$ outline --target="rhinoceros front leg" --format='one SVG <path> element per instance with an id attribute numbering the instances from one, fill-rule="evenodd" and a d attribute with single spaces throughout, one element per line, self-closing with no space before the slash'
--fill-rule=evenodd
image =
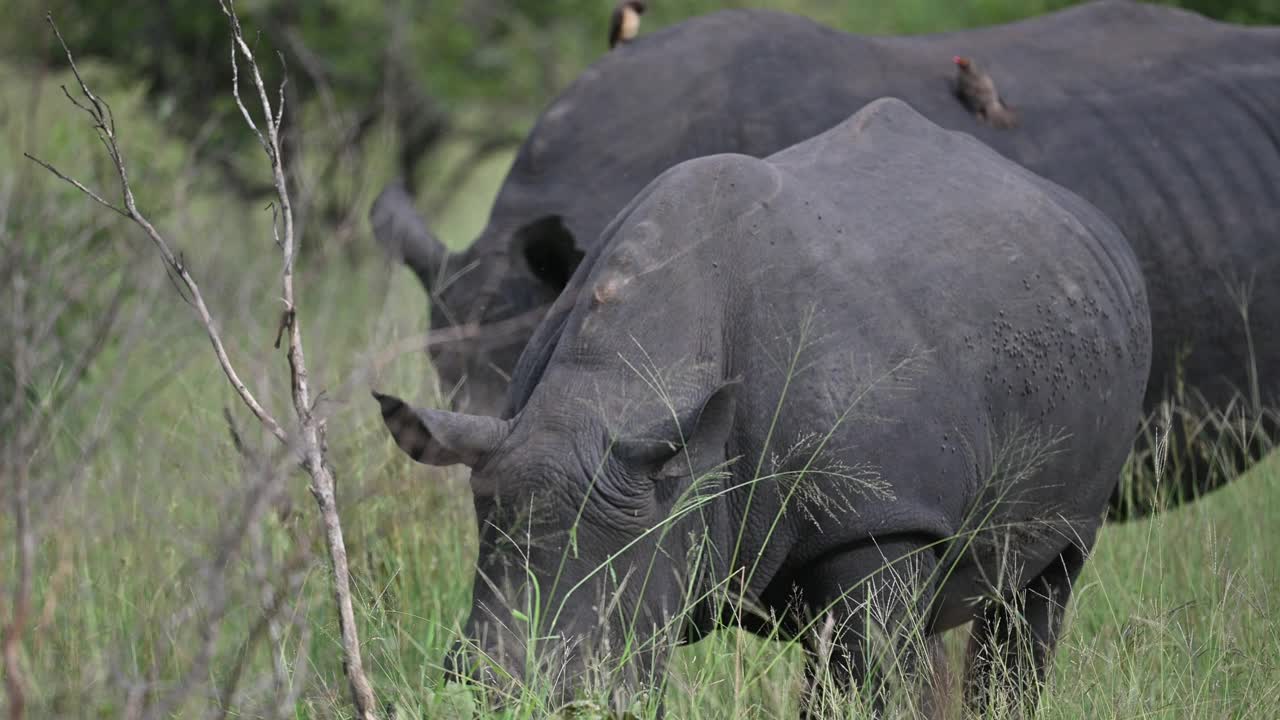
<path id="1" fill-rule="evenodd" d="M 993 710 L 999 713 L 1002 709 L 1013 717 L 1030 717 L 1035 714 L 1041 689 L 1046 679 L 1073 584 L 1083 566 L 1087 550 L 1072 545 L 1029 584 L 1010 599 L 988 602 L 973 622 L 969 643 L 965 689 L 965 702 L 971 712 L 978 714 Z"/>
<path id="2" fill-rule="evenodd" d="M 804 637 L 808 656 L 803 716 L 807 718 L 842 717 L 849 704 L 842 696 L 855 689 L 869 707 L 880 713 L 901 688 L 917 689 L 923 678 L 916 677 L 920 654 L 928 645 L 928 610 L 934 594 L 938 556 L 928 540 L 911 537 L 883 540 L 840 551 L 798 574 L 796 584 L 810 629 Z"/>

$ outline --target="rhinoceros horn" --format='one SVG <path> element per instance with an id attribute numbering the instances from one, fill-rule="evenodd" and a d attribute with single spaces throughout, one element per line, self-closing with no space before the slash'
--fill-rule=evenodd
<path id="1" fill-rule="evenodd" d="M 376 199 L 370 211 L 370 219 L 377 242 L 388 252 L 401 259 L 416 273 L 426 289 L 430 292 L 448 254 L 448 250 L 428 227 L 426 222 L 414 207 L 413 201 L 402 180 L 397 179 L 389 184 Z"/>
<path id="2" fill-rule="evenodd" d="M 510 422 L 491 417 L 470 415 L 442 410 L 411 407 L 401 399 L 374 391 L 373 396 L 378 402 L 385 423 L 399 447 L 414 460 L 427 465 L 444 466 L 459 464 L 473 466 L 498 447 L 510 432 Z"/>

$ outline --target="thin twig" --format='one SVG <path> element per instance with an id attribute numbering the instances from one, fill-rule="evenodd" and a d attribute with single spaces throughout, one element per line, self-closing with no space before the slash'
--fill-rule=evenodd
<path id="1" fill-rule="evenodd" d="M 228 431 L 234 448 L 241 457 L 246 460 L 253 460 L 253 455 L 246 445 L 236 424 L 233 416 L 229 407 L 223 407 L 223 417 L 228 427 Z"/>
<path id="2" fill-rule="evenodd" d="M 106 310 L 95 325 L 89 345 L 80 352 L 61 381 L 60 388 L 49 394 L 48 399 L 29 430 L 20 433 L 19 446 L 24 453 L 29 452 L 32 445 L 45 435 L 45 431 L 55 415 L 63 408 L 93 363 L 105 348 L 110 333 L 114 329 L 125 299 L 127 286 L 122 282 L 117 288 Z"/>
<path id="3" fill-rule="evenodd" d="M 205 329 L 221 368 L 244 403 L 259 420 L 282 442 L 288 442 L 288 436 L 282 427 L 264 408 L 240 378 L 231 362 L 199 287 L 187 270 L 185 263 L 172 250 L 167 242 L 154 226 L 138 209 L 128 178 L 124 157 L 119 147 L 113 120 L 106 114 L 105 105 L 91 90 L 80 75 L 70 51 L 49 14 L 46 18 L 62 46 L 82 93 L 89 102 L 89 106 L 77 105 L 90 114 L 115 166 L 124 199 L 124 209 L 107 202 L 80 183 L 68 177 L 48 163 L 28 155 L 27 157 L 69 182 L 96 201 L 120 213 L 140 226 L 159 251 L 166 265 L 185 287 Z"/>
<path id="4" fill-rule="evenodd" d="M 237 54 L 237 45 L 233 42 L 230 51 L 230 58 L 232 70 L 232 87 L 234 100 L 246 123 L 257 138 L 266 153 L 270 156 L 272 150 L 240 97 L 239 86 L 239 76 Z M 224 4 L 223 9 L 232 19 L 235 35 L 239 37 L 239 21 L 227 9 Z"/>
<path id="5" fill-rule="evenodd" d="M 28 153 L 24 152 L 25 157 L 41 166 L 62 180 L 70 184 L 89 197 L 100 204 L 126 218 L 132 219 L 127 211 L 106 200 L 76 180 L 67 176 L 50 164 Z"/>
<path id="6" fill-rule="evenodd" d="M 369 363 L 371 370 L 376 372 L 398 357 L 407 353 L 465 344 L 474 351 L 483 346 L 495 346 L 527 341 L 529 335 L 538 325 L 552 306 L 546 304 L 503 320 L 486 323 L 465 323 L 403 338 L 388 345 L 376 353 Z"/>

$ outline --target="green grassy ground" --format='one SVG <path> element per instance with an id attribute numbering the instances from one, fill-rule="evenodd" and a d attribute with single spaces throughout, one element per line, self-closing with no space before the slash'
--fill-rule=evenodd
<path id="1" fill-rule="evenodd" d="M 140 288 L 141 330 L 112 344 L 74 403 L 47 429 L 52 441 L 32 466 L 36 483 L 80 478 L 47 509 L 37 556 L 34 623 L 27 635 L 24 665 L 32 682 L 32 717 L 115 717 L 124 714 L 142 681 L 163 693 L 194 667 L 199 687 L 171 715 L 198 718 L 220 708 L 219 689 L 229 684 L 256 616 L 255 569 L 245 553 L 218 585 L 234 598 L 206 668 L 196 667 L 204 615 L 184 611 L 211 589 L 198 570 L 238 505 L 245 477 L 221 416 L 224 405 L 239 411 L 188 309 L 162 280 Z M 1280 537 L 1280 460 L 1274 457 L 1229 487 L 1192 505 L 1146 521 L 1106 528 L 1079 587 L 1042 712 L 1048 718 L 1246 718 L 1271 716 L 1280 700 Z M 370 259 L 354 267 L 336 261 L 308 264 L 301 280 L 304 330 L 329 421 L 367 663 L 381 700 L 394 703 L 399 717 L 481 717 L 477 704 L 462 688 L 442 686 L 439 663 L 467 609 L 475 539 L 467 488 L 461 477 L 413 465 L 391 446 L 366 392 L 372 383 L 426 401 L 434 391 L 423 354 L 404 352 L 370 373 L 370 357 L 421 330 L 427 313 L 420 288 L 407 272 Z M 285 359 L 271 348 L 278 308 L 273 304 L 276 267 L 265 211 L 217 190 L 214 181 L 184 166 L 182 150 L 143 139 L 164 137 L 158 124 L 135 112 L 137 95 L 116 99 L 117 113 L 135 121 L 127 148 L 135 150 L 137 190 L 187 256 L 215 303 L 234 357 L 276 408 L 285 408 Z M 18 161 L 17 152 L 31 148 L 101 184 L 110 177 L 95 158 L 95 143 L 71 111 L 48 94 L 25 114 L 7 102 L 0 148 L 0 196 L 8 200 L 10 240 L 58 246 L 64 234 L 88 225 L 102 234 L 104 258 L 130 277 L 158 279 L 160 271 L 137 234 Z M 291 511 L 272 514 L 263 532 L 263 549 L 276 566 L 300 548 L 309 549 L 277 647 L 301 693 L 288 717 L 345 717 L 349 713 L 316 515 L 300 472 L 290 476 Z M 800 679 L 797 650 L 726 631 L 676 654 L 666 710 L 674 718 L 760 718 L 795 715 Z M 439 230 L 452 244 L 463 244 L 479 223 L 503 169 L 501 161 L 486 167 L 465 192 L 462 208 L 441 219 Z M 245 656 L 244 678 L 266 676 L 274 655 L 260 642 Z M 0 577 L 14 576 L 10 518 L 1 517 Z M 257 717 L 255 686 L 247 679 L 229 717 Z M 107 442 L 86 468 L 81 464 L 84 437 L 105 427 Z M 11 100 L 27 86 L 10 76 L 0 79 Z M 15 225 L 19 206 L 47 220 Z"/>

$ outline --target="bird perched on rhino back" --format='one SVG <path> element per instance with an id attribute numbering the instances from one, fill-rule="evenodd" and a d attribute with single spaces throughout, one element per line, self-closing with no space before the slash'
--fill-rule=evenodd
<path id="1" fill-rule="evenodd" d="M 980 70 L 971 59 L 956 55 L 953 60 L 958 69 L 955 92 L 957 96 L 975 116 L 994 127 L 1001 128 L 1011 128 L 1017 126 L 1017 113 L 1007 106 L 1000 97 L 994 82 L 990 75 Z"/>
<path id="2" fill-rule="evenodd" d="M 646 3 L 641 0 L 621 0 L 614 9 L 611 17 L 609 39 L 609 47 L 612 49 L 623 43 L 629 42 L 638 34 L 641 16 L 646 12 Z"/>

